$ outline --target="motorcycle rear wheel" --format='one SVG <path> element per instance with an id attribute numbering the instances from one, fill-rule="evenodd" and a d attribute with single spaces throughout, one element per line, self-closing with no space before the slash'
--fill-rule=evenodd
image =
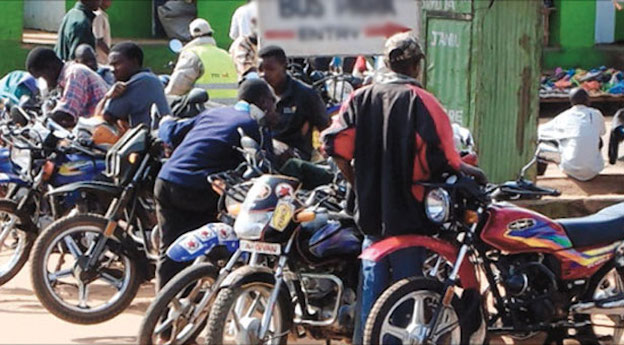
<path id="1" fill-rule="evenodd" d="M 4 285 L 17 275 L 21 270 L 28 260 L 30 253 L 35 241 L 36 237 L 34 233 L 25 231 L 19 228 L 23 223 L 20 218 L 16 213 L 17 203 L 11 200 L 2 199 L 0 203 L 0 286 Z M 11 226 L 10 222 L 14 222 Z"/>
<path id="2" fill-rule="evenodd" d="M 188 267 L 176 275 L 158 294 L 147 310 L 139 331 L 138 344 L 148 345 L 159 344 L 186 344 L 193 341 L 197 337 L 204 327 L 209 309 L 202 312 L 196 319 L 192 319 L 196 304 L 203 298 L 205 293 L 209 293 L 219 273 L 218 268 L 211 264 L 205 263 Z M 171 333 L 164 337 L 164 333 Z M 172 341 L 172 335 L 176 335 Z"/>
<path id="3" fill-rule="evenodd" d="M 398 281 L 388 288 L 376 301 L 369 315 L 365 326 L 363 343 L 372 345 L 399 344 L 424 343 L 424 339 L 417 339 L 418 336 L 423 336 L 434 312 L 435 308 L 439 305 L 443 291 L 443 286 L 439 281 L 423 278 L 409 278 Z M 448 331 L 441 334 L 434 333 L 435 338 L 427 340 L 427 344 L 462 344 L 462 332 L 460 324 L 460 312 L 459 299 L 454 295 L 450 307 L 443 310 L 443 314 L 439 317 L 437 330 L 444 330 L 448 328 Z M 412 309 L 408 314 L 404 313 L 411 304 Z"/>
<path id="4" fill-rule="evenodd" d="M 89 256 L 84 254 L 106 227 L 107 221 L 103 216 L 92 214 L 81 214 L 59 219 L 50 225 L 37 239 L 31 259 L 31 275 L 34 291 L 39 300 L 46 309 L 59 318 L 75 324 L 97 324 L 111 319 L 124 311 L 134 299 L 143 280 L 136 261 L 127 256 L 114 239 L 109 239 L 95 272 L 89 276 L 80 272 L 78 263 L 83 260 L 88 260 Z M 94 307 L 95 300 L 89 297 L 89 290 L 94 288 L 100 300 L 106 301 Z M 51 256 L 59 256 L 54 273 L 48 271 Z M 74 261 L 73 265 L 65 265 L 64 257 L 69 254 Z M 110 290 L 113 296 L 108 299 L 102 298 Z M 77 289 L 77 297 L 74 298 L 74 289 Z M 77 303 L 71 303 L 75 299 Z M 90 285 L 97 282 L 102 283 Z"/>

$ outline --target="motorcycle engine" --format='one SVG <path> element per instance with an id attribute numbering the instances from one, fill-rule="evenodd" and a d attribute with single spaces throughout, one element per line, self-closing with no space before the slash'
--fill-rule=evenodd
<path id="1" fill-rule="evenodd" d="M 507 270 L 503 270 L 503 280 L 509 297 L 511 297 L 511 307 L 519 318 L 529 324 L 539 323 L 552 321 L 557 315 L 558 298 L 556 276 L 543 262 L 543 257 L 539 255 L 524 255 L 500 260 L 506 263 Z"/>

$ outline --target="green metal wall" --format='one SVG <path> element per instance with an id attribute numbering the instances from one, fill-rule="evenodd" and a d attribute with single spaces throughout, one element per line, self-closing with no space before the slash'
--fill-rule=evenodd
<path id="1" fill-rule="evenodd" d="M 492 181 L 499 182 L 515 177 L 521 168 L 532 156 L 536 142 L 539 107 L 538 87 L 541 71 L 541 59 L 543 31 L 541 9 L 541 1 L 495 1 L 492 7 L 488 8 L 489 1 L 476 0 L 474 13 L 471 79 L 472 90 L 471 100 L 471 125 L 475 132 L 480 162 Z"/>
<path id="2" fill-rule="evenodd" d="M 531 158 L 535 145 L 539 106 L 538 87 L 541 70 L 542 32 L 541 1 L 495 1 L 490 9 L 490 0 L 474 0 L 471 7 L 466 5 L 466 1 L 456 1 L 452 4 L 448 1 L 425 2 L 423 35 L 426 41 L 427 65 L 425 79 L 427 88 L 437 96 L 453 120 L 458 120 L 472 129 L 476 140 L 480 163 L 492 181 L 497 182 L 515 178 L 521 167 Z"/>

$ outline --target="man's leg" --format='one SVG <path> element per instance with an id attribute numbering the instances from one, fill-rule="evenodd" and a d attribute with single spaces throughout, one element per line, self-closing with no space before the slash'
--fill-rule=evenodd
<path id="1" fill-rule="evenodd" d="M 193 191 L 162 180 L 158 179 L 155 185 L 155 193 L 157 204 L 157 214 L 161 237 L 157 275 L 157 285 L 159 290 L 179 272 L 190 264 L 176 262 L 168 258 L 166 251 L 170 245 L 186 232 L 194 230 L 205 224 L 216 220 L 216 208 L 218 198 L 214 198 L 214 193 Z"/>
<path id="2" fill-rule="evenodd" d="M 363 332 L 367 318 L 376 300 L 386 288 L 390 278 L 388 261 L 384 260 L 377 262 L 362 259 L 360 276 L 360 280 L 357 293 L 356 316 L 354 328 L 353 345 L 359 345 L 363 343 Z M 362 247 L 363 250 L 375 243 L 378 239 L 368 236 L 364 240 Z"/>

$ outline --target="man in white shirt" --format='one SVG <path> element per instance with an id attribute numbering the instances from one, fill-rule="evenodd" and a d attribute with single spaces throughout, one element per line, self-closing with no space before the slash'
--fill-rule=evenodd
<path id="1" fill-rule="evenodd" d="M 108 15 L 105 11 L 112 5 L 112 0 L 102 0 L 100 7 L 95 13 L 95 17 L 93 21 L 93 31 L 96 41 L 97 60 L 100 65 L 108 65 L 108 56 L 112 43 L 109 19 Z"/>
<path id="2" fill-rule="evenodd" d="M 248 3 L 238 8 L 233 15 L 231 23 L 230 33 L 229 35 L 232 40 L 236 40 L 240 36 L 249 36 L 253 34 L 254 28 L 252 22 L 253 18 L 257 18 L 258 11 L 257 0 L 248 0 Z"/>
<path id="3" fill-rule="evenodd" d="M 587 181 L 592 179 L 604 169 L 604 160 L 601 152 L 602 144 L 601 138 L 606 132 L 604 117 L 599 110 L 589 107 L 589 94 L 583 88 L 578 88 L 571 91 L 570 96 L 572 107 L 559 115 L 549 122 L 539 127 L 537 136 L 541 140 L 552 140 L 558 143 L 561 156 L 560 168 L 569 176 L 581 181 Z"/>

